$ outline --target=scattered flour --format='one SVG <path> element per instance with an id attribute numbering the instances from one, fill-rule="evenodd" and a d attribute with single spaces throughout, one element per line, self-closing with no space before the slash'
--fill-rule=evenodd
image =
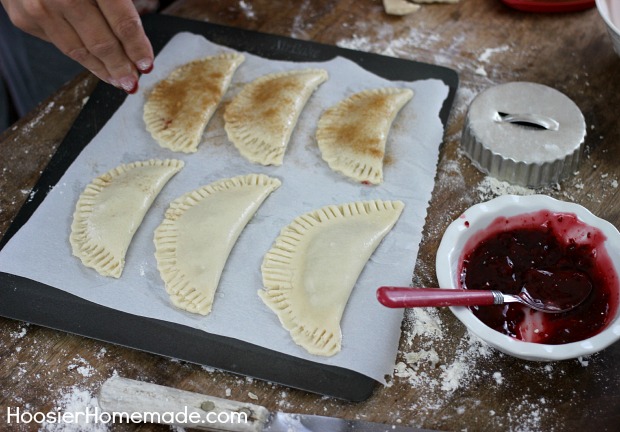
<path id="1" fill-rule="evenodd" d="M 480 66 L 476 68 L 475 72 L 477 75 L 484 76 L 488 76 L 488 74 L 485 69 L 484 67 Z"/>
<path id="2" fill-rule="evenodd" d="M 95 413 L 99 408 L 97 398 L 87 390 L 74 386 L 66 392 L 62 394 L 60 398 L 55 404 L 53 411 L 60 413 Z M 95 422 L 92 418 L 88 419 L 84 416 L 75 416 L 75 423 L 66 422 L 48 423 L 42 424 L 38 432 L 102 432 L 110 430 L 107 423 L 103 422 Z"/>
<path id="3" fill-rule="evenodd" d="M 411 365 L 415 365 L 422 362 L 429 362 L 433 367 L 439 363 L 439 357 L 437 353 L 433 348 L 429 350 L 421 350 L 417 352 L 413 352 L 405 353 L 404 357 L 407 364 Z"/>
<path id="4" fill-rule="evenodd" d="M 474 377 L 478 361 L 483 358 L 489 358 L 493 353 L 492 349 L 484 342 L 476 336 L 468 332 L 466 336 L 462 339 L 457 347 L 455 357 L 452 363 L 439 366 L 443 371 L 441 375 L 442 382 L 441 389 L 447 392 L 453 392 L 468 382 Z"/>
<path id="5" fill-rule="evenodd" d="M 408 343 L 410 344 L 416 336 L 420 336 L 424 338 L 427 345 L 431 345 L 433 340 L 440 340 L 443 336 L 442 322 L 438 314 L 437 309 L 431 308 L 414 308 L 407 310 L 407 318 L 411 325 L 411 329 L 408 334 Z"/>
<path id="6" fill-rule="evenodd" d="M 395 375 L 400 378 L 405 378 L 413 385 L 423 385 L 429 388 L 438 388 L 447 393 L 452 393 L 467 382 L 472 376 L 479 359 L 488 357 L 492 355 L 492 349 L 485 343 L 471 333 L 467 333 L 459 342 L 452 359 L 441 358 L 434 346 L 439 346 L 444 339 L 443 325 L 436 308 L 413 308 L 407 310 L 407 320 L 409 328 L 406 334 L 406 345 L 410 347 L 415 345 L 417 350 L 403 353 L 403 361 L 396 364 Z M 439 377 L 432 378 L 430 373 L 439 367 Z"/>
<path id="7" fill-rule="evenodd" d="M 540 430 L 542 419 L 547 416 L 551 409 L 546 406 L 547 402 L 545 398 L 541 398 L 534 403 L 520 403 L 516 404 L 512 412 L 507 413 L 507 417 L 509 422 L 514 425 L 511 429 L 512 432 L 528 432 Z"/>
<path id="8" fill-rule="evenodd" d="M 504 181 L 499 180 L 493 177 L 487 176 L 480 183 L 477 187 L 477 191 L 479 192 L 479 197 L 483 200 L 488 200 L 498 196 L 510 194 L 515 195 L 531 195 L 537 193 L 536 189 L 527 188 L 522 186 L 514 185 Z"/>
<path id="9" fill-rule="evenodd" d="M 504 45 L 499 47 L 493 48 L 486 48 L 482 54 L 478 57 L 478 61 L 486 63 L 490 63 L 490 59 L 494 54 L 508 51 L 511 48 L 507 45 Z"/>
<path id="10" fill-rule="evenodd" d="M 70 364 L 68 367 L 69 370 L 72 371 L 74 370 L 80 374 L 85 377 L 91 377 L 96 370 L 82 357 L 78 356 L 77 358 L 72 359 L 78 363 Z"/>
<path id="11" fill-rule="evenodd" d="M 371 37 L 365 36 L 360 36 L 354 33 L 351 37 L 344 38 L 336 42 L 337 46 L 361 51 L 372 52 L 387 56 L 405 58 L 411 58 L 413 49 L 422 49 L 431 57 L 428 61 L 434 64 L 454 67 L 454 61 L 458 60 L 457 70 L 474 72 L 475 67 L 469 59 L 461 59 L 458 54 L 462 49 L 462 45 L 466 44 L 468 38 L 464 35 L 454 37 L 447 46 L 444 39 L 433 28 L 425 28 L 423 22 L 418 25 L 412 26 L 407 34 L 395 34 L 393 26 L 386 24 L 377 26 L 373 24 L 373 29 L 361 28 L 361 32 L 368 34 L 375 34 Z"/>
<path id="12" fill-rule="evenodd" d="M 93 375 L 94 369 L 90 366 L 80 366 L 76 368 L 76 371 L 85 377 L 89 377 Z"/>
<path id="13" fill-rule="evenodd" d="M 27 333 L 28 325 L 30 324 L 26 324 L 20 329 L 19 333 L 14 332 L 10 334 L 11 338 L 16 339 L 20 339 L 24 337 Z"/>
<path id="14" fill-rule="evenodd" d="M 378 47 L 371 43 L 369 37 L 363 36 L 353 35 L 352 37 L 347 39 L 342 39 L 335 44 L 340 47 L 360 51 L 374 51 L 373 47 L 374 48 Z M 388 50 L 381 52 L 384 54 Z"/>
<path id="15" fill-rule="evenodd" d="M 252 4 L 247 2 L 243 0 L 241 0 L 239 4 L 240 8 L 248 19 L 256 19 L 256 15 L 253 8 Z"/>
<path id="16" fill-rule="evenodd" d="M 477 96 L 479 92 L 471 88 L 462 86 L 457 89 L 455 100 L 453 107 L 453 115 L 457 115 L 459 116 L 465 114 L 473 99 Z"/>
<path id="17" fill-rule="evenodd" d="M 40 122 L 41 119 L 52 111 L 55 105 L 55 101 L 50 101 L 45 107 L 28 125 L 29 126 L 33 126 Z"/>
<path id="18" fill-rule="evenodd" d="M 447 421 L 452 416 L 460 416 L 471 410 L 477 410 L 481 402 L 468 396 L 470 389 L 479 386 L 505 386 L 505 378 L 500 371 L 488 371 L 488 364 L 503 356 L 476 336 L 467 331 L 460 339 L 450 324 L 442 318 L 441 310 L 434 308 L 413 308 L 406 310 L 404 326 L 404 338 L 398 362 L 395 367 L 395 380 L 404 381 L 416 389 L 416 399 L 409 402 L 408 409 L 415 413 L 416 423 L 411 426 L 424 427 L 427 419 L 436 420 L 438 411 L 443 412 L 443 419 Z M 548 416 L 553 408 L 546 406 L 547 399 L 524 394 L 520 399 L 516 397 L 514 406 L 506 413 L 499 415 L 494 411 L 490 411 L 484 422 L 488 428 L 515 432 L 541 430 L 543 419 Z M 553 373 L 553 365 L 547 365 L 538 369 Z"/>

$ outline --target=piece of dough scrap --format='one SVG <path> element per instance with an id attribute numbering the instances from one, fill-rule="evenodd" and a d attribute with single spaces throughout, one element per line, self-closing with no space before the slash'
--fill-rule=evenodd
<path id="1" fill-rule="evenodd" d="M 265 256 L 261 267 L 264 287 L 258 293 L 261 298 L 277 315 L 284 328 L 289 331 L 294 341 L 313 355 L 331 356 L 340 351 L 342 336 L 340 321 L 352 290 L 365 265 L 379 244 L 396 223 L 405 206 L 401 201 L 376 201 L 370 201 L 328 206 L 298 217 L 281 231 L 272 248 Z"/>
<path id="2" fill-rule="evenodd" d="M 74 256 L 78 257 L 85 266 L 93 268 L 103 276 L 121 277 L 124 266 L 126 253 L 134 235 L 155 198 L 171 177 L 182 169 L 184 163 L 179 160 L 157 160 L 156 159 L 121 165 L 93 180 L 79 197 L 76 206 L 71 227 L 70 242 Z"/>
<path id="3" fill-rule="evenodd" d="M 333 170 L 362 183 L 380 184 L 383 180 L 383 163 L 387 138 L 393 121 L 400 110 L 413 96 L 413 91 L 409 89 L 388 87 L 384 88 L 367 90 L 354 94 L 338 103 L 324 112 L 319 120 L 316 135 L 317 142 L 323 158 Z"/>
<path id="4" fill-rule="evenodd" d="M 406 0 L 383 0 L 384 8 L 387 14 L 394 15 L 406 15 L 418 11 L 421 7 L 417 5 Z"/>
<path id="5" fill-rule="evenodd" d="M 418 3 L 426 4 L 433 3 L 456 3 L 460 0 L 395 0 L 383 0 L 384 8 L 387 14 L 396 15 L 406 15 L 418 11 L 421 7 Z"/>
<path id="6" fill-rule="evenodd" d="M 170 73 L 167 78 L 158 82 L 147 96 L 143 116 L 147 129 L 160 146 L 177 152 L 191 153 L 196 151 L 205 128 L 220 102 L 228 87 L 237 68 L 244 60 L 244 56 L 237 53 L 226 53 L 190 62 L 181 66 Z"/>
<path id="7" fill-rule="evenodd" d="M 303 69 L 270 74 L 262 76 L 247 84 L 233 99 L 227 107 L 224 114 L 225 128 L 229 139 L 244 157 L 254 163 L 265 165 L 281 165 L 290 137 L 300 115 L 308 100 L 318 86 L 327 80 L 329 74 L 323 69 Z"/>
<path id="8" fill-rule="evenodd" d="M 281 185 L 280 180 L 260 174 L 251 174 L 217 181 L 188 193 L 174 200 L 166 212 L 164 220 L 155 232 L 154 241 L 156 249 L 155 255 L 159 271 L 171 300 L 176 307 L 195 313 L 206 315 L 210 312 L 221 275 L 229 255 L 241 232 L 270 193 Z"/>

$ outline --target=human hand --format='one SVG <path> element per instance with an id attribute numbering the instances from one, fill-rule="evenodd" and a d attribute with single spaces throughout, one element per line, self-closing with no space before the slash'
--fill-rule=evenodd
<path id="1" fill-rule="evenodd" d="M 153 52 L 152 47 L 142 27 L 140 18 L 131 0 L 0 0 L 12 21 L 16 26 L 24 31 L 54 44 L 66 55 L 81 64 L 102 80 L 124 90 L 129 93 L 136 93 L 138 86 L 138 73 L 149 73 L 153 66 Z"/>

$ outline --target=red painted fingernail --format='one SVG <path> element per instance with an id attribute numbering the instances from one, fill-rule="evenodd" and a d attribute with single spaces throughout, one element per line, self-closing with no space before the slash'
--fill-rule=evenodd
<path id="1" fill-rule="evenodd" d="M 130 94 L 133 94 L 137 92 L 138 88 L 138 83 L 136 79 L 132 76 L 127 76 L 129 77 L 124 77 L 119 80 L 120 87 L 126 92 Z"/>
<path id="2" fill-rule="evenodd" d="M 154 67 L 152 60 L 148 59 L 144 59 L 137 62 L 136 65 L 139 71 L 145 74 L 147 74 L 153 70 L 153 65 Z"/>
<path id="3" fill-rule="evenodd" d="M 136 81 L 131 89 L 126 92 L 129 94 L 135 94 L 138 90 L 138 82 Z"/>

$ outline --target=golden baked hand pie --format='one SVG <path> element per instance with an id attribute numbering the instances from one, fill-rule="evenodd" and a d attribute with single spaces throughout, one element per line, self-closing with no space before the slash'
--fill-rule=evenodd
<path id="1" fill-rule="evenodd" d="M 81 259 L 85 266 L 93 268 L 103 276 L 120 277 L 124 268 L 126 252 L 136 231 L 155 198 L 171 177 L 183 168 L 184 164 L 181 160 L 149 160 L 120 165 L 107 173 L 95 178 L 85 189 L 78 199 L 71 227 L 70 241 L 74 255 Z"/>
<path id="2" fill-rule="evenodd" d="M 366 263 L 384 237 L 393 228 L 405 205 L 399 201 L 383 201 L 377 200 L 324 207 L 298 217 L 289 225 L 283 229 L 269 252 L 265 256 L 261 267 L 264 287 L 258 293 L 261 298 L 277 315 L 284 328 L 289 331 L 294 341 L 313 355 L 331 356 L 340 351 L 342 337 L 340 321 L 353 288 Z"/>
<path id="3" fill-rule="evenodd" d="M 323 158 L 333 170 L 362 183 L 380 184 L 383 180 L 383 163 L 387 138 L 393 121 L 400 110 L 413 96 L 413 92 L 409 89 L 399 88 L 382 88 L 363 91 L 352 95 L 325 111 L 319 120 L 316 134 L 317 142 Z"/>
<path id="4" fill-rule="evenodd" d="M 171 300 L 176 307 L 195 313 L 206 315 L 210 312 L 221 275 L 229 255 L 240 234 L 254 214 L 269 194 L 280 186 L 281 182 L 277 179 L 260 174 L 249 174 L 215 182 L 183 195 L 171 203 L 164 220 L 155 232 L 154 241 L 156 249 L 155 254 L 159 271 Z"/>
<path id="5" fill-rule="evenodd" d="M 196 151 L 205 128 L 220 102 L 228 87 L 237 68 L 244 60 L 244 56 L 236 53 L 226 53 L 190 62 L 176 69 L 165 79 L 158 82 L 147 96 L 143 116 L 147 129 L 160 146 L 175 151 L 190 153 Z"/>
<path id="6" fill-rule="evenodd" d="M 302 111 L 308 100 L 317 87 L 328 78 L 327 71 L 319 69 L 304 69 L 270 74 L 262 76 L 247 84 L 226 108 L 224 115 L 225 127 L 229 140 L 234 144 L 242 155 L 252 162 L 264 165 L 281 165 L 293 130 Z"/>

